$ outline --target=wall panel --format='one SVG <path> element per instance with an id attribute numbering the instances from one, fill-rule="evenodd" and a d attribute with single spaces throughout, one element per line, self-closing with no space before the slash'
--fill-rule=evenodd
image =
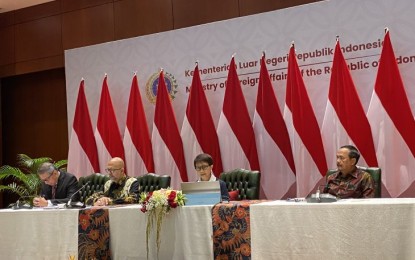
<path id="1" fill-rule="evenodd" d="M 8 64 L 12 64 L 15 62 L 14 51 L 15 42 L 14 39 L 14 27 L 10 26 L 9 27 L 5 27 L 1 28 L 0 26 L 0 35 L 2 36 L 0 42 L 0 66 Z"/>
<path id="2" fill-rule="evenodd" d="M 114 40 L 114 25 L 113 2 L 108 4 L 100 5 L 63 14 L 62 31 L 63 50 L 74 48 L 90 45 L 106 42 Z"/>
<path id="3" fill-rule="evenodd" d="M 15 75 L 17 75 L 35 72 L 53 69 L 58 68 L 63 68 L 64 66 L 64 56 L 62 53 L 61 55 L 53 56 L 26 61 L 16 63 L 14 67 Z"/>
<path id="4" fill-rule="evenodd" d="M 16 25 L 15 32 L 15 40 L 16 62 L 19 62 L 59 55 L 63 53 L 62 45 L 61 38 L 62 40 L 61 31 L 61 16 L 57 15 L 36 20 Z"/>
<path id="5" fill-rule="evenodd" d="M 64 69 L 50 70 L 2 79 L 2 113 L 3 125 L 12 126 L 3 128 L 3 163 L 8 164 L 15 164 L 16 153 L 27 153 L 30 157 L 50 156 L 54 156 L 56 160 L 66 158 L 67 155 L 68 143 L 66 109 L 66 97 L 65 76 Z"/>
<path id="6" fill-rule="evenodd" d="M 115 37 L 117 40 L 155 33 L 164 31 L 173 30 L 173 18 L 171 0 L 144 0 L 140 1 L 132 0 L 123 0 L 114 2 L 114 13 Z"/>
<path id="7" fill-rule="evenodd" d="M 188 0 L 173 0 L 174 29 L 176 29 L 207 23 L 234 18 L 239 16 L 239 7 L 238 0 L 200 0 L 196 1 Z"/>
<path id="8" fill-rule="evenodd" d="M 0 28 L 14 25 L 15 24 L 14 19 L 15 15 L 14 12 L 8 12 L 4 13 L 0 13 Z"/>
<path id="9" fill-rule="evenodd" d="M 61 10 L 61 2 L 60 0 L 56 0 L 54 1 L 53 1 L 42 4 L 27 8 L 25 8 L 14 11 L 15 15 L 15 23 L 22 23 L 30 21 L 36 20 L 50 16 L 55 16 L 60 14 Z"/>
<path id="10" fill-rule="evenodd" d="M 61 0 L 62 2 L 62 12 L 68 12 L 77 10 L 84 9 L 109 3 L 111 3 L 114 1 L 112 0 Z"/>

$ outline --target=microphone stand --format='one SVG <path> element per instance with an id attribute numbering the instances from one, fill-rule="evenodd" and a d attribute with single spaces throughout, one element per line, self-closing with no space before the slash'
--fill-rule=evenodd
<path id="1" fill-rule="evenodd" d="M 28 204 L 20 201 L 21 199 L 32 198 L 32 200 L 34 196 L 21 196 L 14 204 L 12 207 L 13 210 L 24 209 L 31 209 L 34 207 L 30 204 Z"/>
<path id="2" fill-rule="evenodd" d="M 72 202 L 73 197 L 77 194 L 83 189 L 91 182 L 89 181 L 88 180 L 85 184 L 74 193 L 71 196 L 69 200 L 65 206 L 67 208 L 82 208 L 86 206 L 81 202 L 76 202 L 74 205 Z"/>

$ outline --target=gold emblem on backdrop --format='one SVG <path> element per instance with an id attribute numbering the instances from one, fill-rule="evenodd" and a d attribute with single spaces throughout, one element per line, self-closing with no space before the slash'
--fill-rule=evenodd
<path id="1" fill-rule="evenodd" d="M 146 84 L 146 95 L 148 99 L 152 104 L 156 103 L 157 94 L 157 90 L 159 81 L 159 77 L 160 73 L 156 72 L 157 73 L 152 74 Z M 174 100 L 175 96 L 178 91 L 177 90 L 178 85 L 176 80 L 172 74 L 165 71 L 164 72 L 164 77 L 168 92 L 170 96 L 171 100 Z"/>

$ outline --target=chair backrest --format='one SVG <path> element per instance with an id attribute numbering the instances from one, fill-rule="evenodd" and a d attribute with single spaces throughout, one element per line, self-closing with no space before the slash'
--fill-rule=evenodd
<path id="1" fill-rule="evenodd" d="M 81 188 L 85 183 L 89 181 L 89 184 L 84 188 L 80 191 L 80 201 L 84 203 L 86 199 L 94 193 L 96 192 L 103 191 L 104 189 L 104 185 L 109 179 L 108 175 L 103 175 L 99 173 L 95 173 L 90 175 L 80 177 L 78 183 L 79 188 Z"/>
<path id="2" fill-rule="evenodd" d="M 143 192 L 148 192 L 161 189 L 164 188 L 168 188 L 170 185 L 171 180 L 171 176 L 167 175 L 160 175 L 152 173 L 149 173 L 138 177 L 136 177 L 139 183 L 139 195 Z"/>
<path id="3" fill-rule="evenodd" d="M 224 172 L 220 175 L 220 179 L 225 182 L 229 191 L 238 190 L 240 195 L 238 196 L 241 201 L 246 199 L 251 200 L 259 199 L 260 181 L 260 171 L 254 171 L 243 169 L 236 169 L 228 172 Z"/>
<path id="4" fill-rule="evenodd" d="M 375 193 L 374 197 L 377 198 L 381 198 L 381 169 L 377 167 L 370 167 L 356 166 L 360 169 L 370 174 L 374 182 L 374 193 Z M 326 178 L 337 171 L 337 169 L 330 169 L 326 174 Z"/>

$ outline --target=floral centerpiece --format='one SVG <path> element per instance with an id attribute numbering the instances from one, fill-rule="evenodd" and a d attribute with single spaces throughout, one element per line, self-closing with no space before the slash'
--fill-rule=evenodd
<path id="1" fill-rule="evenodd" d="M 140 194 L 139 202 L 142 206 L 141 211 L 147 214 L 146 238 L 147 258 L 148 259 L 149 246 L 148 246 L 149 236 L 154 225 L 156 225 L 156 237 L 157 255 L 158 255 L 161 242 L 160 236 L 163 219 L 168 212 L 173 208 L 184 205 L 186 199 L 184 194 L 180 191 L 173 190 L 169 188 L 167 189 L 162 189 L 147 193 L 144 192 Z"/>

